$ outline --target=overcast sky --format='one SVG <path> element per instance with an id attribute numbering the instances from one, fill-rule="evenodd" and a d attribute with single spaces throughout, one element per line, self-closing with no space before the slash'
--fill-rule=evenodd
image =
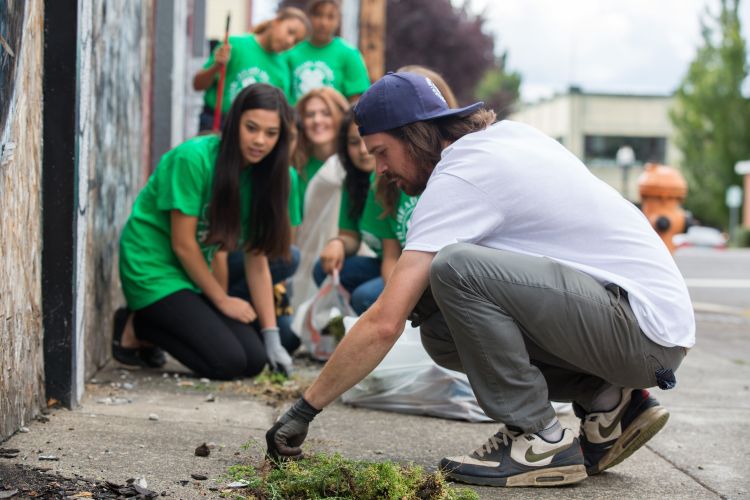
<path id="1" fill-rule="evenodd" d="M 588 91 L 667 94 L 672 92 L 683 78 L 700 42 L 700 16 L 708 4 L 716 10 L 719 0 L 471 0 L 470 7 L 475 13 L 484 10 L 488 19 L 487 26 L 496 36 L 496 47 L 499 51 L 508 50 L 508 68 L 521 72 L 523 79 L 522 94 L 525 100 L 533 100 L 576 84 Z M 750 39 L 750 0 L 743 0 L 741 7 L 741 20 L 745 40 Z"/>
<path id="2" fill-rule="evenodd" d="M 508 67 L 522 74 L 522 95 L 525 100 L 534 100 L 565 89 L 572 84 L 580 85 L 585 91 L 668 94 L 673 92 L 685 74 L 700 42 L 699 18 L 707 5 L 716 10 L 720 0 L 470 0 L 470 10 L 476 12 L 485 11 L 488 20 L 486 27 L 496 35 L 496 51 L 508 50 Z M 750 0 L 741 0 L 741 20 L 745 40 L 750 40 Z M 265 18 L 272 15 L 275 0 L 256 0 L 255 17 Z M 454 4 L 461 5 L 465 0 L 452 0 Z M 750 80 L 747 86 L 750 95 Z"/>

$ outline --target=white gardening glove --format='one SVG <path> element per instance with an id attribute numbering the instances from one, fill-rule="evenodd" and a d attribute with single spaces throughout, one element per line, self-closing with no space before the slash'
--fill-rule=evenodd
<path id="1" fill-rule="evenodd" d="M 261 330 L 263 338 L 266 354 L 270 365 L 273 371 L 281 372 L 287 376 L 290 376 L 292 372 L 292 358 L 281 344 L 279 331 L 279 327 L 268 327 Z"/>

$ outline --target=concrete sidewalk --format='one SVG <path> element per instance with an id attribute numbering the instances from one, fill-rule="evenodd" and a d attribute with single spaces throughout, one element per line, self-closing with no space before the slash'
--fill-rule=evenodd
<path id="1" fill-rule="evenodd" d="M 46 422 L 35 421 L 0 446 L 21 450 L 16 458 L 0 458 L 0 465 L 16 463 L 46 468 L 70 478 L 80 477 L 124 484 L 128 478 L 144 477 L 148 488 L 171 498 L 217 498 L 228 481 L 222 477 L 230 465 L 256 460 L 263 454 L 264 434 L 286 403 L 278 403 L 279 394 L 265 394 L 263 387 L 253 386 L 251 381 L 221 383 L 147 370 L 125 370 L 115 362 L 100 372 L 88 387 L 80 409 L 51 411 Z M 668 426 L 643 449 L 619 466 L 570 488 L 508 490 L 475 488 L 482 498 L 750 498 L 750 322 L 745 318 L 711 314 L 699 317 L 699 344 L 690 353 L 678 373 L 678 389 L 655 394 L 672 413 Z M 496 431 L 496 424 L 476 424 L 352 408 L 338 403 L 324 410 L 311 427 L 307 443 L 308 451 L 338 452 L 350 459 L 411 461 L 433 469 L 441 457 L 474 450 Z M 215 444 L 208 457 L 195 456 L 194 450 L 203 443 Z M 302 378 L 312 378 L 319 367 L 310 364 L 300 370 Z M 14 485 L 4 482 L 0 484 L 0 494 Z M 569 426 L 577 425 L 569 414 L 563 418 Z M 208 480 L 196 480 L 190 475 L 207 476 Z M 39 457 L 51 457 L 58 461 L 42 461 Z"/>

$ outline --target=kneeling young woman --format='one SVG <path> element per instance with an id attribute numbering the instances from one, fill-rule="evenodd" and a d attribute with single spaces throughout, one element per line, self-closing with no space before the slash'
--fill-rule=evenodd
<path id="1" fill-rule="evenodd" d="M 254 84 L 242 90 L 233 103 L 221 136 L 209 135 L 191 139 L 165 154 L 135 203 L 120 241 L 120 275 L 130 314 L 120 312 L 116 318 L 113 352 L 116 359 L 127 362 L 146 343 L 163 348 L 199 376 L 222 379 L 257 375 L 267 363 L 279 370 L 290 371 L 292 359 L 284 346 L 291 350 L 298 345 L 298 338 L 280 338 L 276 321 L 268 259 L 288 253 L 290 244 L 288 147 L 291 110 L 281 90 L 266 84 Z M 216 250 L 243 248 L 253 305 L 242 299 L 228 296 L 209 268 Z"/>

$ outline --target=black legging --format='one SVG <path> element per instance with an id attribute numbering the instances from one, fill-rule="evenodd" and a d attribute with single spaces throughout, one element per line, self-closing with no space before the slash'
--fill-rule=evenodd
<path id="1" fill-rule="evenodd" d="M 180 290 L 134 313 L 134 329 L 138 339 L 148 341 L 164 349 L 199 376 L 225 380 L 243 376 L 251 377 L 259 374 L 267 363 L 264 346 L 260 336 L 255 328 L 227 317 L 216 309 L 205 296 L 188 290 Z M 281 338 L 282 345 L 291 353 L 299 346 L 299 339 L 292 334 Z"/>

